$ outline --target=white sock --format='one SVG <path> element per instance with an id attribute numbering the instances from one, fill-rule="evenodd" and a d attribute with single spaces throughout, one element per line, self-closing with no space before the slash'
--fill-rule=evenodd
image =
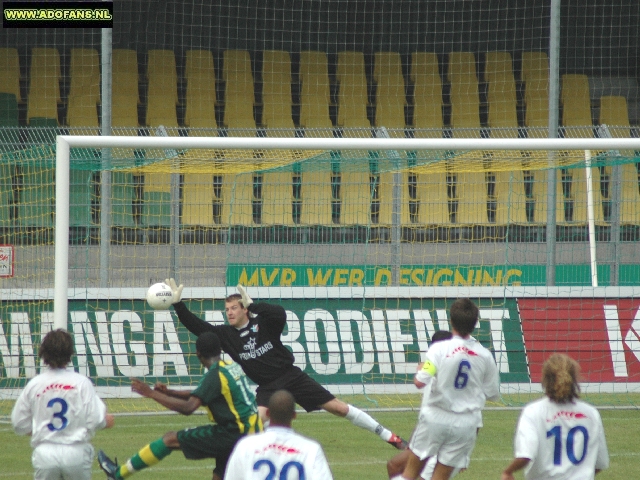
<path id="1" fill-rule="evenodd" d="M 408 480 L 400 474 L 401 475 L 398 475 L 390 479 L 391 480 Z"/>
<path id="2" fill-rule="evenodd" d="M 270 420 L 267 420 L 263 422 L 263 428 L 266 429 L 270 424 Z"/>
<path id="3" fill-rule="evenodd" d="M 385 441 L 387 441 L 392 437 L 392 432 L 380 424 L 368 414 L 350 404 L 348 404 L 349 410 L 346 417 L 351 423 L 359 427 L 367 430 L 376 434 Z"/>

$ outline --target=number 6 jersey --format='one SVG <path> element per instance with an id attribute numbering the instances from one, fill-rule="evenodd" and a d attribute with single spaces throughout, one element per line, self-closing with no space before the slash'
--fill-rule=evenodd
<path id="1" fill-rule="evenodd" d="M 55 369 L 46 367 L 40 374 L 30 380 L 20 395 L 12 412 L 12 423 L 17 434 L 24 435 L 31 433 L 31 445 L 35 447 L 44 442 L 62 444 L 69 444 L 89 442 L 96 430 L 106 427 L 106 406 L 97 395 L 93 385 L 88 378 L 75 372 L 71 369 Z"/>

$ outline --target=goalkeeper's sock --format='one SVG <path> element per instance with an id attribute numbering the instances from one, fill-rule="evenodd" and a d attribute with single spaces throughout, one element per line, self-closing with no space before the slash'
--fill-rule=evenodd
<path id="1" fill-rule="evenodd" d="M 116 477 L 118 479 L 124 479 L 130 476 L 134 473 L 138 471 L 156 464 L 170 454 L 172 450 L 164 444 L 163 439 L 161 438 L 144 447 L 136 454 L 127 460 L 124 464 L 119 467 Z"/>
<path id="2" fill-rule="evenodd" d="M 346 417 L 350 422 L 359 427 L 367 430 L 376 434 L 385 441 L 389 441 L 394 434 L 376 421 L 376 420 L 366 413 L 350 404 L 348 404 L 349 410 Z"/>

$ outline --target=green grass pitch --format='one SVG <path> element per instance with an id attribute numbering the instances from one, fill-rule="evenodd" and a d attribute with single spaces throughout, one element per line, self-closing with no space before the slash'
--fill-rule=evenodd
<path id="1" fill-rule="evenodd" d="M 302 412 L 294 423 L 296 430 L 319 441 L 323 446 L 336 480 L 387 480 L 385 464 L 397 451 L 370 433 L 353 426 L 347 421 L 323 412 L 307 414 Z M 117 416 L 115 428 L 98 432 L 93 441 L 94 447 L 104 449 L 111 457 L 116 456 L 123 461 L 149 442 L 158 438 L 165 432 L 205 423 L 208 419 L 204 414 L 187 417 L 176 415 L 142 415 L 138 416 Z M 510 461 L 512 453 L 512 438 L 519 410 L 486 410 L 484 414 L 484 427 L 480 433 L 469 470 L 457 477 L 463 480 L 483 480 L 499 478 L 502 468 Z M 640 409 L 630 410 L 601 410 L 611 458 L 611 468 L 597 476 L 598 480 L 638 478 L 640 466 Z M 3 417 L 0 427 L 0 479 L 20 480 L 33 478 L 30 461 L 31 451 L 28 438 L 15 436 L 7 419 Z M 157 465 L 136 474 L 133 478 L 166 480 L 210 479 L 214 460 L 186 461 L 180 452 L 175 452 Z M 388 411 L 371 411 L 375 418 L 405 437 L 409 436 L 417 418 L 417 411 L 392 412 Z M 106 478 L 95 462 L 93 478 L 100 479 Z"/>

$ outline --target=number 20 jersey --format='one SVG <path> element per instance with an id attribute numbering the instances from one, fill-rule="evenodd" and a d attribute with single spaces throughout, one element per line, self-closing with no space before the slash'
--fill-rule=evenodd
<path id="1" fill-rule="evenodd" d="M 333 477 L 324 453 L 319 443 L 296 433 L 293 429 L 280 426 L 271 426 L 263 433 L 244 437 L 237 444 L 230 458 L 225 474 L 225 480 L 262 480 L 266 478 L 297 480 L 332 480 Z"/>
<path id="2" fill-rule="evenodd" d="M 59 369 L 45 368 L 41 373 L 29 381 L 19 397 L 12 412 L 12 423 L 17 434 L 32 434 L 31 445 L 34 447 L 44 442 L 63 444 L 69 444 L 89 442 L 96 430 L 106 427 L 106 406 L 97 395 L 91 381 L 86 377 L 75 372 L 71 369 Z"/>

